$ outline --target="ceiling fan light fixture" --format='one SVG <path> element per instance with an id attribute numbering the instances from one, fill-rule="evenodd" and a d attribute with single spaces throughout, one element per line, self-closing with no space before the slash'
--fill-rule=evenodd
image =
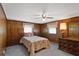
<path id="1" fill-rule="evenodd" d="M 44 17 L 42 20 L 43 21 L 45 21 Z"/>

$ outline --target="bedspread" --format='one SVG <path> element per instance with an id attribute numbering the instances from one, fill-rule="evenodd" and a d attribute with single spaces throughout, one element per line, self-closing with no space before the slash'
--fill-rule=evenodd
<path id="1" fill-rule="evenodd" d="M 20 43 L 23 43 L 26 48 L 28 48 L 28 53 L 29 51 L 30 55 L 34 55 L 35 53 L 35 51 L 37 51 L 43 48 L 47 48 L 50 47 L 50 44 L 48 39 L 46 38 L 40 37 L 38 36 L 26 37 L 25 36 L 21 38 Z"/>

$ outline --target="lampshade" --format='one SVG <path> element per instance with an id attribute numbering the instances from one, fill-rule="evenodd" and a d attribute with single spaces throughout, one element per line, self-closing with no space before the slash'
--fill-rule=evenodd
<path id="1" fill-rule="evenodd" d="M 67 28 L 67 27 L 66 23 L 60 23 L 60 30 L 66 30 Z"/>

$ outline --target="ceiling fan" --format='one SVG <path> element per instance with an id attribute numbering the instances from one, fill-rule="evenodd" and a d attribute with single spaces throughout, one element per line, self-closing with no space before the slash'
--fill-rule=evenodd
<path id="1" fill-rule="evenodd" d="M 52 18 L 54 17 L 46 15 L 47 11 L 45 10 L 43 10 L 42 15 L 36 15 L 35 14 L 36 18 L 33 19 L 41 19 L 43 21 L 50 19 L 54 19 Z M 37 16 L 38 16 L 39 17 L 37 17 Z"/>

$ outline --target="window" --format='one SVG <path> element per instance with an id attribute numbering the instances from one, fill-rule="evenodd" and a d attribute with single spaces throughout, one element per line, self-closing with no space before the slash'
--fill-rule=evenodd
<path id="1" fill-rule="evenodd" d="M 48 30 L 49 33 L 52 34 L 56 34 L 56 23 L 49 23 L 51 24 L 47 24 Z"/>
<path id="2" fill-rule="evenodd" d="M 24 23 L 23 25 L 24 29 L 24 33 L 32 33 L 33 29 L 33 24 Z"/>
<path id="3" fill-rule="evenodd" d="M 49 28 L 48 32 L 49 30 L 49 33 L 56 34 L 56 28 Z"/>

